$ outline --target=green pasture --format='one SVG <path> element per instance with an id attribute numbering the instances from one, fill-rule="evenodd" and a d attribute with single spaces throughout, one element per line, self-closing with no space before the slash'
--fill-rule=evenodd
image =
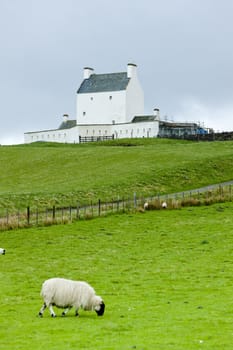
<path id="1" fill-rule="evenodd" d="M 178 192 L 225 181 L 232 180 L 233 168 L 233 142 L 196 142 L 156 139 L 134 139 L 90 144 L 56 144 L 38 143 L 30 145 L 0 146 L 0 210 L 25 208 L 29 205 L 34 207 L 66 206 L 80 204 L 88 204 L 99 199 L 103 201 L 132 196 L 135 192 L 139 196 L 148 196 Z"/>
<path id="2" fill-rule="evenodd" d="M 71 224 L 56 226 L 8 231 L 0 233 L 0 245 L 6 249 L 6 256 L 0 256 L 0 302 L 1 306 L 0 319 L 0 349 L 8 350 L 17 349 L 27 350 L 47 349 L 52 350 L 75 349 L 126 350 L 130 349 L 151 350 L 190 350 L 194 349 L 213 350 L 232 349 L 233 334 L 232 323 L 233 298 L 232 289 L 233 203 L 225 203 L 208 206 L 173 210 L 150 211 L 142 213 L 115 215 L 88 221 L 81 221 Z M 103 298 L 106 304 L 106 311 L 104 317 L 99 317 L 93 312 L 81 311 L 79 319 L 74 316 L 74 310 L 70 311 L 66 317 L 60 317 L 62 310 L 56 310 L 58 318 L 51 318 L 47 309 L 42 319 L 37 317 L 42 301 L 39 294 L 42 282 L 46 279 L 57 276 L 88 281 Z"/>

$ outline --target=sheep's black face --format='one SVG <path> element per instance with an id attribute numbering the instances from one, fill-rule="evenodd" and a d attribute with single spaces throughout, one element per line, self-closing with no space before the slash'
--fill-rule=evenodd
<path id="1" fill-rule="evenodd" d="M 100 303 L 100 307 L 99 310 L 95 310 L 98 316 L 102 316 L 104 313 L 105 309 L 105 305 L 103 301 Z"/>

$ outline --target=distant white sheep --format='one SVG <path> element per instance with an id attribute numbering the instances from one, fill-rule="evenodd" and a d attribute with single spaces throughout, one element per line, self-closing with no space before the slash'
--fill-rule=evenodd
<path id="1" fill-rule="evenodd" d="M 144 204 L 144 210 L 147 210 L 149 206 L 149 204 L 150 203 L 146 202 Z"/>
<path id="2" fill-rule="evenodd" d="M 167 208 L 167 203 L 165 202 L 162 203 L 162 208 L 165 209 Z"/>
<path id="3" fill-rule="evenodd" d="M 4 248 L 0 248 L 0 255 L 5 255 L 6 251 Z"/>
<path id="4" fill-rule="evenodd" d="M 54 306 L 65 309 L 62 313 L 62 316 L 65 316 L 68 311 L 73 307 L 75 308 L 75 315 L 78 316 L 78 312 L 79 308 L 88 311 L 95 310 L 98 316 L 104 315 L 105 305 L 101 297 L 96 295 L 94 290 L 88 283 L 81 281 L 75 281 L 62 278 L 52 278 L 47 280 L 43 283 L 41 291 L 41 295 L 44 301 L 43 305 L 39 312 L 39 316 L 42 317 L 44 310 L 48 307 L 50 311 L 51 317 L 57 317 L 52 307 Z"/>

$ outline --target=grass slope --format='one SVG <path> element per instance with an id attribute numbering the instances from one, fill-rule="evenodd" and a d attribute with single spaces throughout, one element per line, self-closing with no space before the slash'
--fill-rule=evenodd
<path id="1" fill-rule="evenodd" d="M 16 208 L 31 205 L 67 205 L 86 202 L 116 198 L 126 196 L 133 196 L 133 192 L 144 196 L 176 192 L 224 181 L 232 180 L 233 166 L 233 142 L 227 142 L 197 143 L 184 141 L 151 139 L 142 139 L 138 140 L 128 140 L 79 145 L 51 144 L 37 144 L 17 146 L 0 146 L 0 163 L 1 167 L 0 180 L 0 207 Z"/>
<path id="2" fill-rule="evenodd" d="M 232 264 L 233 226 L 232 217 L 233 203 L 202 207 L 160 211 L 108 217 L 74 224 L 7 232 L 1 233 L 1 245 L 7 249 L 6 256 L 0 256 L 0 279 L 1 283 L 0 296 L 1 311 L 0 316 L 0 348 L 5 350 L 9 349 L 42 349 L 45 345 L 49 350 L 70 349 L 104 349 L 108 350 L 139 349 L 179 350 L 205 349 L 214 350 L 232 349 Z M 54 320 L 46 311 L 42 320 L 36 316 L 42 304 L 39 294 L 43 280 L 53 276 L 61 276 L 89 281 L 106 302 L 106 314 L 99 319 L 94 312 L 80 312 L 80 318 L 76 318 L 72 309 L 66 318 L 59 317 L 61 310 L 57 310 L 58 317 Z"/>

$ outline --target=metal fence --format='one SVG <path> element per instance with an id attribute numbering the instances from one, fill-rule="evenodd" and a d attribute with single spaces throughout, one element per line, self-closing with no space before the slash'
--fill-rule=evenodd
<path id="1" fill-rule="evenodd" d="M 166 201 L 168 209 L 176 209 L 188 205 L 206 205 L 218 202 L 231 201 L 232 199 L 232 181 L 217 185 L 213 185 L 189 191 L 185 191 L 166 195 L 157 194 L 150 197 L 138 197 L 135 193 L 130 197 L 104 202 L 99 199 L 96 203 L 92 202 L 88 205 L 80 205 L 65 207 L 38 208 L 29 206 L 23 210 L 13 211 L 6 209 L 0 215 L 0 230 L 7 230 L 26 227 L 37 226 L 45 226 L 71 222 L 78 220 L 87 220 L 116 213 L 122 213 L 132 211 L 140 211 L 149 210 L 162 209 L 162 203 Z M 145 203 L 147 204 L 145 208 Z"/>

